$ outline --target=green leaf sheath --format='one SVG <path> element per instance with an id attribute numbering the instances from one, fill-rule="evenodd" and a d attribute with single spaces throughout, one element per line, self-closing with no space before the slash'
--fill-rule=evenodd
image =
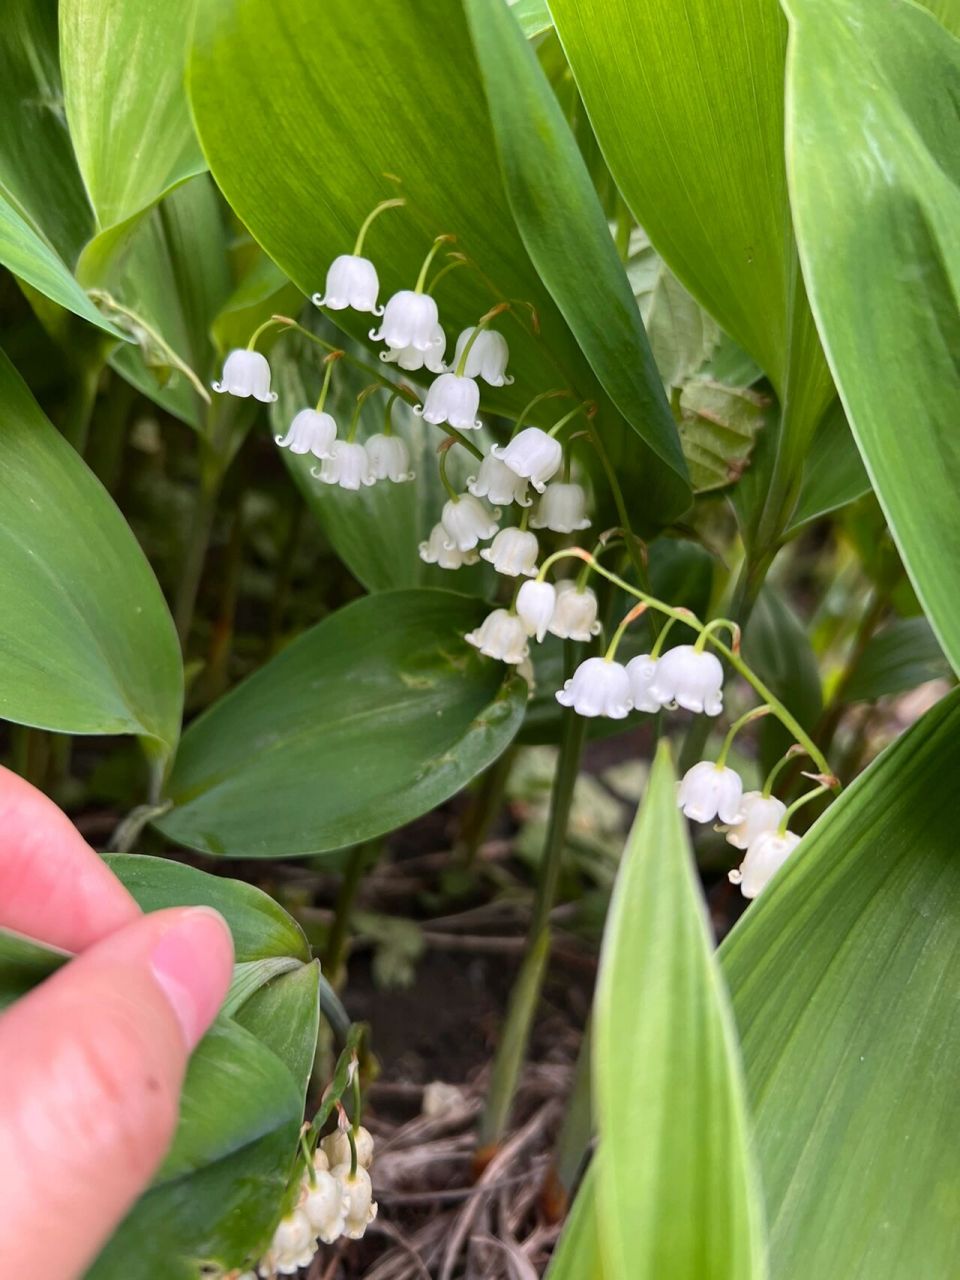
<path id="1" fill-rule="evenodd" d="M 960 319 L 960 148 L 957 144 L 956 100 L 960 94 L 960 46 L 930 15 L 901 0 L 878 6 L 867 0 L 787 0 L 791 34 L 788 60 L 786 142 L 791 194 L 801 259 L 813 308 L 850 425 L 906 567 L 942 647 L 955 670 L 960 670 L 960 522 L 956 500 L 960 485 Z"/>
<path id="2" fill-rule="evenodd" d="M 155 740 L 160 751 L 171 752 L 179 736 L 184 674 L 171 618 L 156 579 L 123 516 L 84 462 L 48 422 L 8 360 L 0 352 L 0 488 L 4 494 L 0 522 L 0 717 L 68 733 L 134 734 Z"/>
<path id="3" fill-rule="evenodd" d="M 168 789 L 175 806 L 155 823 L 168 837 L 204 851 L 239 856 L 292 856 L 338 849 L 389 831 L 441 803 L 500 754 L 518 730 L 526 705 L 526 682 L 505 676 L 504 666 L 478 656 L 462 637 L 483 618 L 482 602 L 447 592 L 424 589 L 380 593 L 357 601 L 310 630 L 191 725 L 182 742 Z"/>
<path id="4" fill-rule="evenodd" d="M 736 1035 L 707 920 L 685 824 L 677 808 L 675 776 L 667 743 L 658 752 L 644 800 L 626 846 L 605 930 L 595 1007 L 594 1079 L 598 1120 L 597 1221 L 606 1280 L 758 1280 L 766 1274 L 760 1188 L 754 1174 Z"/>
<path id="5" fill-rule="evenodd" d="M 960 872 L 956 778 L 960 763 L 960 693 L 944 699 L 879 757 L 830 807 L 720 949 L 740 1032 L 767 1206 L 772 1280 L 806 1280 L 819 1274 L 853 1280 L 895 1280 L 952 1275 L 960 1248 L 960 1147 L 950 1139 L 960 1125 L 955 1067 L 960 1048 L 960 1016 L 955 998 L 960 974 Z"/>

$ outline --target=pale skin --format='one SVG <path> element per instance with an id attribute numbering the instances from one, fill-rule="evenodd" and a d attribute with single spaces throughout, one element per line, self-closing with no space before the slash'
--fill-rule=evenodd
<path id="1" fill-rule="evenodd" d="M 17 776 L 0 767 L 0 926 L 72 952 L 76 958 L 0 1015 L 0 1252 L 6 1276 L 44 1275 L 45 1280 L 70 1280 L 81 1275 L 149 1181 L 170 1146 L 177 1120 L 179 1096 L 189 1055 L 215 1016 L 228 990 L 233 964 L 233 944 L 223 918 L 207 908 L 176 908 L 145 915 L 56 805 Z"/>

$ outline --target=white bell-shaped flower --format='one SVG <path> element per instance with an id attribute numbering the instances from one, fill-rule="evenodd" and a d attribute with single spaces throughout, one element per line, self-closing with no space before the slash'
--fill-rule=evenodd
<path id="1" fill-rule="evenodd" d="M 441 326 L 437 324 L 433 333 L 433 344 L 425 350 L 410 346 L 395 350 L 389 349 L 378 354 L 381 361 L 394 364 L 406 371 L 414 372 L 424 368 L 436 374 L 441 374 L 447 371 L 444 362 L 444 355 L 446 347 L 446 336 Z"/>
<path id="2" fill-rule="evenodd" d="M 508 343 L 501 333 L 490 329 L 482 329 L 471 347 L 466 360 L 464 370 L 466 376 L 474 378 L 481 377 L 491 386 L 499 387 L 512 384 L 514 379 L 505 374 L 509 356 Z M 474 332 L 474 326 L 462 331 L 458 337 L 452 366 L 457 369 L 464 348 Z"/>
<path id="3" fill-rule="evenodd" d="M 632 657 L 625 666 L 630 677 L 635 709 L 642 712 L 654 713 L 661 709 L 661 704 L 651 691 L 651 687 L 655 678 L 658 664 L 656 659 L 647 654 Z"/>
<path id="4" fill-rule="evenodd" d="M 562 447 L 558 441 L 536 426 L 523 429 L 504 446 L 493 445 L 491 452 L 520 477 L 527 479 L 539 493 L 543 493 L 547 483 L 560 468 L 563 454 Z"/>
<path id="5" fill-rule="evenodd" d="M 519 616 L 501 608 L 490 613 L 476 630 L 466 634 L 465 639 L 486 656 L 511 664 L 521 664 L 529 655 L 526 630 Z"/>
<path id="6" fill-rule="evenodd" d="M 536 511 L 531 519 L 531 527 L 567 534 L 589 528 L 591 523 L 586 513 L 586 492 L 581 484 L 565 482 L 556 482 L 549 484 L 538 501 Z"/>
<path id="7" fill-rule="evenodd" d="M 348 490 L 358 490 L 363 486 L 368 486 L 376 483 L 365 446 L 359 443 L 338 440 L 333 443 L 329 457 L 323 460 L 320 470 L 312 469 L 311 474 L 326 484 L 337 485 Z"/>
<path id="8" fill-rule="evenodd" d="M 728 876 L 731 883 L 738 884 L 744 897 L 752 900 L 763 890 L 800 842 L 801 837 L 789 831 L 782 833 L 775 830 L 761 833 L 750 845 L 739 868 L 729 871 Z"/>
<path id="9" fill-rule="evenodd" d="M 375 266 L 368 258 L 355 255 L 338 255 L 327 270 L 324 294 L 316 293 L 311 297 L 314 305 L 334 310 L 351 309 L 361 312 L 367 312 L 379 316 L 383 314 L 383 307 L 377 305 L 379 281 Z"/>
<path id="10" fill-rule="evenodd" d="M 660 657 L 655 678 L 651 687 L 651 693 L 663 706 L 677 705 L 691 711 L 716 716 L 722 712 L 722 697 L 723 669 L 719 659 L 708 651 L 697 652 L 691 644 L 675 646 Z"/>
<path id="11" fill-rule="evenodd" d="M 292 453 L 300 455 L 311 453 L 319 459 L 330 458 L 332 446 L 337 434 L 337 424 L 329 413 L 306 408 L 297 413 L 291 423 L 285 436 L 275 435 L 275 441 L 280 447 L 289 449 Z"/>
<path id="12" fill-rule="evenodd" d="M 535 534 L 515 527 L 501 529 L 495 536 L 491 545 L 480 552 L 481 557 L 493 565 L 497 572 L 512 577 L 522 576 L 533 577 L 537 574 L 538 541 Z"/>
<path id="13" fill-rule="evenodd" d="M 423 352 L 432 351 L 439 346 L 442 338 L 438 338 L 439 320 L 437 304 L 430 295 L 410 290 L 401 290 L 390 298 L 386 304 L 379 330 L 371 330 L 369 336 L 373 341 L 382 341 L 390 348 L 398 351 L 412 347 Z"/>
<path id="14" fill-rule="evenodd" d="M 523 583 L 518 593 L 515 607 L 518 615 L 523 623 L 528 635 L 535 636 L 538 642 L 542 642 L 546 634 L 553 616 L 557 598 L 556 588 L 550 582 L 534 580 Z"/>
<path id="15" fill-rule="evenodd" d="M 573 675 L 555 695 L 560 704 L 574 709 L 579 714 L 586 717 L 603 716 L 614 719 L 622 719 L 628 715 L 633 706 L 629 678 L 624 665 L 603 657 L 590 657 L 578 666 Z"/>
<path id="16" fill-rule="evenodd" d="M 324 1243 L 329 1244 L 339 1238 L 344 1229 L 346 1214 L 346 1200 L 341 1180 L 329 1171 L 317 1170 L 312 1186 L 308 1178 L 303 1181 L 298 1206 L 308 1218 L 312 1230 Z"/>
<path id="17" fill-rule="evenodd" d="M 479 387 L 473 379 L 447 372 L 442 374 L 433 381 L 428 389 L 425 401 L 422 407 L 418 405 L 414 407 L 414 413 L 423 416 L 424 420 L 434 425 L 448 424 L 460 430 L 473 430 L 481 428 L 482 424 L 477 417 L 479 402 Z"/>
<path id="18" fill-rule="evenodd" d="M 514 472 L 501 461 L 491 454 L 486 454 L 482 461 L 477 475 L 469 478 L 467 482 L 468 491 L 478 497 L 486 497 L 491 502 L 497 505 L 506 505 L 514 502 L 523 507 L 529 507 L 533 500 L 528 494 L 528 481 Z"/>
<path id="19" fill-rule="evenodd" d="M 726 830 L 726 839 L 731 845 L 742 850 L 747 850 L 760 835 L 777 829 L 786 811 L 786 807 L 782 801 L 773 796 L 764 796 L 760 791 L 751 791 L 743 794 L 740 805 L 741 821 Z"/>
<path id="20" fill-rule="evenodd" d="M 584 642 L 600 633 L 601 627 L 598 617 L 598 599 L 591 588 L 578 589 L 574 580 L 562 579 L 555 583 L 557 596 L 555 610 L 549 626 L 549 631 L 560 638 Z"/>
<path id="21" fill-rule="evenodd" d="M 261 352 L 245 349 L 234 349 L 228 355 L 225 361 L 221 381 L 211 383 L 214 391 L 242 398 L 252 397 L 264 403 L 271 403 L 277 400 L 277 393 L 271 390 L 271 370 L 266 358 Z"/>
<path id="22" fill-rule="evenodd" d="M 379 1207 L 373 1199 L 373 1190 L 370 1176 L 366 1169 L 361 1166 L 357 1168 L 356 1174 L 351 1177 L 349 1164 L 336 1166 L 332 1171 L 340 1180 L 344 1189 L 344 1198 L 347 1209 L 343 1234 L 350 1239 L 362 1238 L 368 1225 L 375 1219 Z"/>
<path id="23" fill-rule="evenodd" d="M 336 1129 L 321 1140 L 320 1147 L 328 1159 L 330 1167 L 346 1164 L 349 1168 L 351 1161 L 351 1151 L 349 1138 L 346 1132 Z M 355 1138 L 358 1163 L 368 1170 L 373 1162 L 375 1145 L 374 1138 L 362 1124 L 358 1129 Z"/>
<path id="24" fill-rule="evenodd" d="M 316 1252 L 316 1238 L 309 1219 L 302 1209 L 298 1208 L 283 1218 L 276 1228 L 269 1250 L 260 1263 L 259 1270 L 262 1277 L 293 1274 L 301 1268 L 309 1265 Z"/>
<path id="25" fill-rule="evenodd" d="M 377 433 L 364 442 L 371 471 L 376 479 L 403 482 L 414 480 L 415 474 L 411 468 L 409 451 L 404 440 L 397 436 Z"/>
<path id="26" fill-rule="evenodd" d="M 741 821 L 742 780 L 734 770 L 710 761 L 701 761 L 686 772 L 678 787 L 678 803 L 685 816 L 698 823 L 708 823 L 719 817 L 721 822 L 735 824 Z"/>
<path id="27" fill-rule="evenodd" d="M 450 537 L 443 525 L 439 522 L 433 526 L 428 539 L 419 544 L 419 556 L 425 563 L 434 564 L 443 569 L 454 570 L 477 563 L 480 558 L 476 550 L 461 551 L 457 546 L 450 544 Z"/>
<path id="28" fill-rule="evenodd" d="M 463 494 L 446 502 L 442 510 L 441 523 L 448 536 L 447 543 L 448 549 L 457 548 L 461 551 L 471 551 L 479 542 L 492 538 L 497 530 L 497 521 L 501 514 L 499 509 L 490 510 L 478 499 L 468 494 Z"/>

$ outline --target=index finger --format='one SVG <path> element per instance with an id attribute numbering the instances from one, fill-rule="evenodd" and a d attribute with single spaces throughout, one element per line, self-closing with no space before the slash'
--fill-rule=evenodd
<path id="1" fill-rule="evenodd" d="M 141 915 L 134 900 L 56 805 L 40 792 L 13 772 L 0 766 L 0 925 L 70 951 L 80 951 Z"/>

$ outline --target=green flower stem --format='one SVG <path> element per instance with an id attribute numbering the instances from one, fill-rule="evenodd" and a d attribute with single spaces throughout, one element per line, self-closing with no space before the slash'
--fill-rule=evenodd
<path id="1" fill-rule="evenodd" d="M 740 627 L 734 622 L 725 618 L 716 618 L 707 623 L 703 628 L 694 646 L 695 652 L 703 652 L 706 642 L 712 635 L 713 631 L 726 627 L 730 632 L 734 649 L 738 650 L 740 646 Z"/>
<path id="2" fill-rule="evenodd" d="M 538 394 L 524 407 L 519 416 L 515 421 L 511 434 L 511 439 L 518 434 L 530 413 L 536 405 L 548 399 L 559 398 L 568 398 L 572 396 L 573 392 L 563 389 L 555 389 Z"/>
<path id="3" fill-rule="evenodd" d="M 280 317 L 272 316 L 256 328 L 247 343 L 247 350 L 253 351 L 261 334 L 271 327 L 282 322 Z"/>
<path id="4" fill-rule="evenodd" d="M 471 350 L 480 335 L 491 321 L 510 307 L 510 303 L 500 303 L 488 311 L 478 322 L 463 348 L 455 370 L 456 376 L 460 377 L 464 376 L 467 360 Z"/>
<path id="5" fill-rule="evenodd" d="M 452 260 L 442 267 L 434 276 L 425 289 L 426 294 L 433 295 L 435 289 L 439 283 L 448 273 L 464 266 L 468 265 L 465 259 L 457 257 Z"/>
<path id="6" fill-rule="evenodd" d="M 631 525 L 623 492 L 616 473 L 593 419 L 587 417 L 589 437 L 599 457 L 613 496 L 628 553 L 639 580 L 644 586 L 648 586 L 649 582 L 646 562 L 640 550 L 640 542 Z M 656 633 L 657 627 L 656 616 L 652 616 L 651 623 Z"/>
<path id="7" fill-rule="evenodd" d="M 745 663 L 739 654 L 722 642 L 690 610 L 670 606 L 633 586 L 601 565 L 592 555 L 581 548 L 568 548 L 555 553 L 547 559 L 541 569 L 541 576 L 553 562 L 566 557 L 574 557 L 585 561 L 595 570 L 614 584 L 664 615 L 685 624 L 700 633 L 706 631 L 708 640 L 752 687 L 798 743 L 804 747 L 811 758 L 825 775 L 833 776 L 829 763 L 810 737 L 776 696 Z"/>
<path id="8" fill-rule="evenodd" d="M 388 437 L 394 434 L 392 415 L 393 406 L 400 393 L 395 390 L 390 393 L 387 399 L 384 411 L 384 417 L 383 434 Z"/>
<path id="9" fill-rule="evenodd" d="M 791 747 L 770 770 L 763 785 L 762 794 L 763 798 L 769 798 L 772 793 L 773 786 L 781 771 L 799 755 L 804 753 L 802 748 Z"/>
<path id="10" fill-rule="evenodd" d="M 604 656 L 607 661 L 613 660 L 622 637 L 629 625 L 646 611 L 648 607 L 646 603 L 641 603 L 631 609 L 624 617 L 618 626 Z"/>
<path id="11" fill-rule="evenodd" d="M 437 236 L 423 262 L 413 292 L 418 293 L 423 293 L 428 272 L 434 258 L 444 244 L 453 242 L 455 238 L 448 234 Z"/>
<path id="12" fill-rule="evenodd" d="M 356 846 L 351 852 L 345 868 L 323 961 L 323 972 L 328 974 L 332 983 L 336 985 L 342 975 L 346 954 L 350 921 L 358 890 L 364 874 L 378 860 L 382 846 L 382 839 L 376 839 Z"/>
<path id="13" fill-rule="evenodd" d="M 388 209 L 406 205 L 406 198 L 400 197 L 381 201 L 367 216 L 360 228 L 353 249 L 353 256 L 359 256 L 362 251 L 363 245 L 368 229 L 375 219 L 384 211 Z"/>
<path id="14" fill-rule="evenodd" d="M 823 784 L 803 795 L 786 809 L 778 828 L 778 834 L 782 835 L 786 833 L 790 818 L 799 808 L 820 796 L 829 793 L 832 789 L 829 785 Z"/>
<path id="15" fill-rule="evenodd" d="M 342 358 L 345 353 L 334 350 L 326 357 L 324 362 L 326 366 L 321 391 L 316 406 L 316 412 L 322 412 L 328 394 L 332 376 L 333 368 L 338 359 Z"/>
<path id="16" fill-rule="evenodd" d="M 356 1068 L 353 1072 L 352 1081 L 353 1108 L 352 1125 L 352 1133 L 355 1138 L 358 1133 L 361 1124 L 362 1106 L 361 1086 L 360 1077 L 359 1064 L 357 1063 Z"/>
<path id="17" fill-rule="evenodd" d="M 590 402 L 583 402 L 564 416 L 553 425 L 547 433 L 548 436 L 552 438 L 556 436 L 563 427 L 571 420 L 579 414 L 586 411 L 590 406 Z"/>
<path id="18" fill-rule="evenodd" d="M 717 768 L 724 768 L 735 738 L 741 729 L 753 721 L 771 713 L 771 708 L 765 704 L 750 710 L 733 722 L 727 733 L 716 761 Z"/>
<path id="19" fill-rule="evenodd" d="M 460 501 L 460 496 L 450 481 L 447 472 L 447 459 L 450 448 L 442 448 L 439 457 L 439 473 L 441 482 L 450 499 L 455 502 Z"/>
<path id="20" fill-rule="evenodd" d="M 666 640 L 672 627 L 674 626 L 677 620 L 676 618 L 668 618 L 656 638 L 649 656 L 655 659 L 659 658 Z"/>

